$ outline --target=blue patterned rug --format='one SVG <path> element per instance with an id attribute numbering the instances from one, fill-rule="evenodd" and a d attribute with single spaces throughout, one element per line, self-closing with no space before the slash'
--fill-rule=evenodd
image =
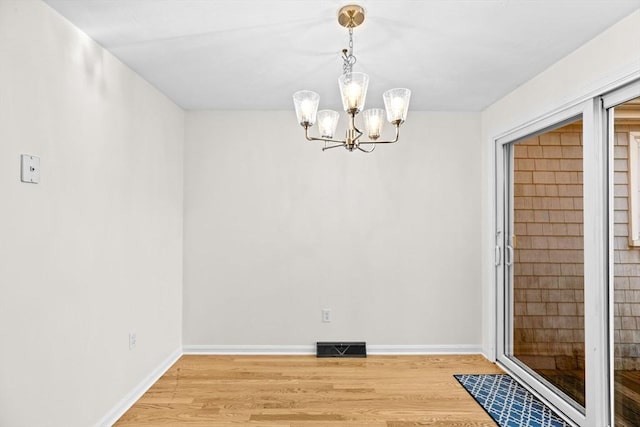
<path id="1" fill-rule="evenodd" d="M 558 416 L 547 406 L 509 376 L 505 374 L 453 375 L 459 382 L 496 422 L 501 427 L 571 427 Z"/>

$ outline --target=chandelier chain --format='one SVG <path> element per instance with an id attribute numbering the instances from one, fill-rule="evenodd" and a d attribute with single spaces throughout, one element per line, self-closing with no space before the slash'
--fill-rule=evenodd
<path id="1" fill-rule="evenodd" d="M 352 72 L 353 65 L 355 64 L 357 60 L 353 53 L 353 28 L 349 28 L 349 40 L 348 49 L 343 49 L 343 74 L 347 74 Z"/>

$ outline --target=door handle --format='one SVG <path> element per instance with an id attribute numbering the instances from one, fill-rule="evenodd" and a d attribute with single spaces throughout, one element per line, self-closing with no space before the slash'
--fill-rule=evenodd
<path id="1" fill-rule="evenodd" d="M 513 265 L 514 251 L 512 246 L 511 245 L 507 245 L 507 250 L 508 256 L 506 261 L 506 265 L 508 266 L 512 266 Z"/>
<path id="2" fill-rule="evenodd" d="M 495 245 L 494 262 L 494 266 L 498 266 L 502 264 L 502 248 L 500 243 L 502 243 L 500 237 L 502 230 L 496 230 L 495 239 L 496 247 Z"/>

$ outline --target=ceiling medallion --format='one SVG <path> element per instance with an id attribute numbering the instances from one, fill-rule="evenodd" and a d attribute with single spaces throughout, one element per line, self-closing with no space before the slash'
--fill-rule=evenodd
<path id="1" fill-rule="evenodd" d="M 310 141 L 319 141 L 324 142 L 323 151 L 334 148 L 343 147 L 350 151 L 358 150 L 369 153 L 375 149 L 375 144 L 392 143 L 397 142 L 399 137 L 399 128 L 406 118 L 411 93 L 410 89 L 400 88 L 391 89 L 383 93 L 385 109 L 377 108 L 368 109 L 363 111 L 370 76 L 364 73 L 351 71 L 356 62 L 356 58 L 353 53 L 353 30 L 365 21 L 365 11 L 360 5 L 348 5 L 341 8 L 338 12 L 338 23 L 349 30 L 349 44 L 348 49 L 342 49 L 343 72 L 338 81 L 343 107 L 349 118 L 348 128 L 344 140 L 333 139 L 339 117 L 339 112 L 332 110 L 318 110 L 319 94 L 308 90 L 301 90 L 293 94 L 294 104 L 298 121 L 304 129 L 306 139 Z M 391 140 L 379 140 L 382 132 L 385 114 L 388 121 L 395 126 L 395 138 Z M 355 118 L 362 110 L 365 128 L 369 140 L 360 140 L 364 133 L 355 126 Z M 319 130 L 319 137 L 310 137 L 309 130 L 317 121 Z M 371 149 L 363 149 L 361 145 L 372 145 Z"/>

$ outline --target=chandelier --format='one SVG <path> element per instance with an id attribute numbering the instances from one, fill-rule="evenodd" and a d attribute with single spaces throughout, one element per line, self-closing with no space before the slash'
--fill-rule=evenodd
<path id="1" fill-rule="evenodd" d="M 342 49 L 343 72 L 338 81 L 343 107 L 348 116 L 348 126 L 344 140 L 334 139 L 334 135 L 340 114 L 333 110 L 318 110 L 320 94 L 309 90 L 300 90 L 293 95 L 295 109 L 298 121 L 304 129 L 306 139 L 310 141 L 319 141 L 324 142 L 323 151 L 334 148 L 343 147 L 350 151 L 358 150 L 369 153 L 375 149 L 375 144 L 393 143 L 398 141 L 400 125 L 406 120 L 411 91 L 405 88 L 397 88 L 386 91 L 383 95 L 385 110 L 378 108 L 372 108 L 363 111 L 368 88 L 369 76 L 364 73 L 351 71 L 356 62 L 356 58 L 353 53 L 353 29 L 362 24 L 365 18 L 365 11 L 360 5 L 348 5 L 341 8 L 338 12 L 338 23 L 349 30 L 349 44 L 348 49 Z M 395 127 L 395 138 L 391 140 L 379 140 L 383 128 L 385 112 L 387 120 Z M 360 140 L 364 133 L 356 127 L 355 118 L 362 111 L 364 126 L 369 140 Z M 309 130 L 317 121 L 319 130 L 319 137 L 310 136 Z M 371 149 L 363 149 L 361 145 L 372 145 Z"/>

